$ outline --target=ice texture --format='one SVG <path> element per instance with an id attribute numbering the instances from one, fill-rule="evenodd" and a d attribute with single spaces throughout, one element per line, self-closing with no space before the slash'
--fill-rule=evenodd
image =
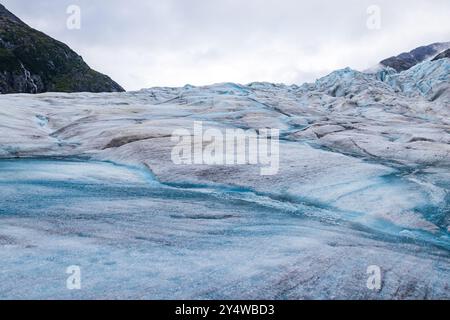
<path id="1" fill-rule="evenodd" d="M 246 85 L 226 83 L 200 87 L 154 88 L 125 93 L 48 93 L 36 95 L 8 95 L 0 97 L 0 268 L 0 298 L 132 298 L 321 299 L 339 298 L 378 299 L 449 298 L 450 240 L 450 141 L 449 59 L 425 61 L 400 74 L 387 67 L 370 73 L 345 68 L 316 81 L 298 86 L 257 82 Z M 176 165 L 171 161 L 172 133 L 177 129 L 192 130 L 194 121 L 202 121 L 205 128 L 280 129 L 280 171 L 274 176 L 261 176 L 259 165 Z M 65 267 L 78 264 L 82 269 L 82 290 L 67 290 Z M 380 265 L 383 276 L 381 291 L 371 291 L 366 286 L 368 265 Z"/>

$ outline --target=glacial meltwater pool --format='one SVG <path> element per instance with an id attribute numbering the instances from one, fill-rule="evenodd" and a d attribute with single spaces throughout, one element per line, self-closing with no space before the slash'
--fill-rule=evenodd
<path id="1" fill-rule="evenodd" d="M 0 299 L 110 299 L 114 298 L 133 299 L 311 299 L 356 298 L 450 298 L 449 287 L 450 266 L 448 233 L 442 230 L 432 233 L 405 230 L 387 222 L 376 221 L 368 225 L 354 222 L 340 211 L 333 220 L 333 209 L 305 203 L 292 203 L 232 187 L 180 186 L 160 184 L 145 168 L 123 166 L 105 162 L 53 159 L 0 160 Z M 376 264 L 382 271 L 382 288 L 378 292 L 367 288 L 367 267 Z M 69 266 L 79 266 L 81 288 L 71 290 L 67 285 Z M 414 236 L 403 236 L 408 232 Z"/>

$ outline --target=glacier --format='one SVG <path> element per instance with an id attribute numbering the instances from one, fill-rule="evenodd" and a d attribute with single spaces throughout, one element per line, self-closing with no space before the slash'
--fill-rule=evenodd
<path id="1" fill-rule="evenodd" d="M 361 72 L 348 68 L 336 71 L 312 83 L 289 85 L 258 82 L 247 84 L 224 83 L 198 87 L 189 85 L 179 88 L 153 88 L 123 93 L 47 93 L 35 95 L 17 94 L 0 96 L 0 298 L 131 299 L 402 299 L 449 298 L 450 262 L 450 59 L 428 60 L 399 73 L 388 67 L 371 72 Z M 172 133 L 178 129 L 191 129 L 194 121 L 202 121 L 205 127 L 250 129 L 275 128 L 280 130 L 280 171 L 274 176 L 260 176 L 258 166 L 176 165 L 171 161 Z M 83 275 L 82 290 L 67 290 L 65 268 L 71 265 L 80 265 Z M 383 277 L 381 291 L 371 291 L 366 286 L 368 265 L 380 265 Z"/>

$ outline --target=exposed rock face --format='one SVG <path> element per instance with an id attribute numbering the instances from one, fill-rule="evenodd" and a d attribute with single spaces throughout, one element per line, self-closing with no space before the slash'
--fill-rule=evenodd
<path id="1" fill-rule="evenodd" d="M 116 92 L 125 91 L 122 87 L 105 75 L 93 70 L 85 63 L 81 57 L 66 45 L 28 26 L 0 4 L 0 93 L 38 93 L 50 91 L 57 92 Z"/>
<path id="2" fill-rule="evenodd" d="M 434 61 L 445 58 L 450 58 L 450 49 L 446 49 L 448 50 L 442 52 L 435 57 L 432 61 Z"/>
<path id="3" fill-rule="evenodd" d="M 394 69 L 399 72 L 409 69 L 415 65 L 427 59 L 436 55 L 445 50 L 450 48 L 450 42 L 446 42 L 444 43 L 436 43 L 426 46 L 422 46 L 415 49 L 409 52 L 402 53 L 397 56 L 391 57 L 380 62 L 383 66 L 390 67 Z"/>

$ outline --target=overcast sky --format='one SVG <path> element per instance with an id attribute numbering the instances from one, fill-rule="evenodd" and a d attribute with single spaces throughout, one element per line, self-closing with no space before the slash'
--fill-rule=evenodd
<path id="1" fill-rule="evenodd" d="M 186 84 L 201 85 L 222 82 L 248 83 L 254 81 L 284 82 L 288 84 L 312 81 L 334 70 L 348 66 L 361 70 L 371 67 L 384 58 L 430 43 L 450 40 L 450 0 L 328 0 L 157 0 L 1 0 L 2 4 L 28 24 L 67 44 L 81 55 L 91 67 L 110 76 L 128 90 L 154 86 L 181 86 Z M 69 16 L 66 12 L 68 5 L 78 5 L 81 10 L 81 28 L 73 30 L 67 29 L 66 22 Z M 368 14 L 367 7 L 376 4 L 381 10 L 381 29 L 371 29 L 367 27 Z"/>

